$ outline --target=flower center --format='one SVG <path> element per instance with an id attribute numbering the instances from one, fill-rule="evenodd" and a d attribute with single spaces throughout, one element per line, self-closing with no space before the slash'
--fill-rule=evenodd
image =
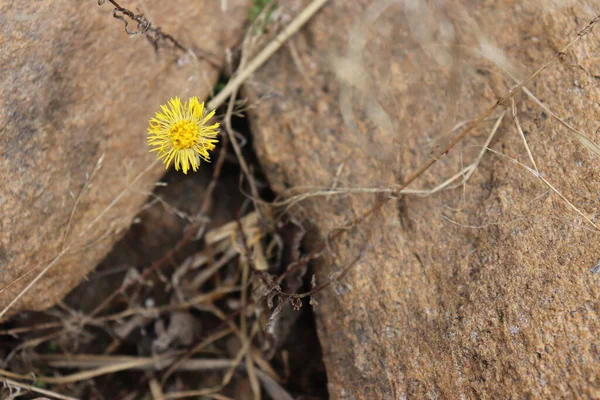
<path id="1" fill-rule="evenodd" d="M 198 135 L 199 131 L 197 125 L 192 122 L 188 120 L 179 121 L 172 126 L 169 132 L 169 136 L 171 140 L 174 147 L 179 150 L 186 149 L 193 147 L 198 141 Z"/>

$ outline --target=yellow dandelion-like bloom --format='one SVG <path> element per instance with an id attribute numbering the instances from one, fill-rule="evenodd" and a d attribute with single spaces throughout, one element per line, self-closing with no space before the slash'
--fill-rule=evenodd
<path id="1" fill-rule="evenodd" d="M 163 160 L 167 169 L 173 160 L 176 170 L 181 169 L 185 175 L 190 168 L 197 172 L 201 159 L 209 163 L 209 151 L 213 150 L 218 141 L 219 123 L 206 125 L 214 115 L 216 111 L 207 112 L 204 106 L 204 102 L 200 102 L 198 97 L 191 97 L 188 102 L 182 103 L 179 97 L 174 97 L 165 105 L 161 106 L 161 111 L 156 112 L 155 118 L 150 119 L 147 139 L 149 145 L 154 147 L 151 152 L 158 151 L 158 159 Z"/>

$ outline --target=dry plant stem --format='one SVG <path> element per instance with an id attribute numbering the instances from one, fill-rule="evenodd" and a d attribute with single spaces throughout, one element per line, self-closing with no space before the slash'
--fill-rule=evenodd
<path id="1" fill-rule="evenodd" d="M 163 267 L 167 263 L 173 260 L 173 258 L 184 246 L 195 238 L 197 232 L 206 226 L 206 220 L 202 219 L 188 227 L 184 236 L 165 256 L 155 262 L 141 274 L 141 279 L 144 280 L 148 278 L 152 272 Z M 228 141 L 227 135 L 221 135 L 222 138 L 221 147 L 213 175 L 206 192 L 201 208 L 200 215 L 207 215 L 212 206 L 212 196 L 221 173 L 226 156 Z M 124 294 L 128 288 L 137 283 L 137 281 L 132 281 L 130 284 L 122 286 L 110 295 L 99 305 L 93 310 L 90 316 L 95 316 L 103 310 L 119 295 Z"/>
<path id="2" fill-rule="evenodd" d="M 50 367 L 56 368 L 75 369 L 79 368 L 83 369 L 105 367 L 119 364 L 125 362 L 140 361 L 137 365 L 129 370 L 157 370 L 157 365 L 154 357 L 115 356 L 111 356 L 88 354 L 79 354 L 77 355 L 41 355 L 36 357 L 46 365 Z M 234 360 L 226 359 L 191 359 L 181 363 L 178 367 L 177 371 L 208 371 L 218 369 L 226 369 L 234 365 Z M 142 360 L 149 361 L 142 364 Z"/>
<path id="3" fill-rule="evenodd" d="M 257 377 L 257 372 L 255 368 L 253 357 L 251 355 L 249 351 L 245 356 L 245 365 L 248 377 L 253 395 L 254 400 L 260 400 L 262 397 L 260 384 Z"/>
<path id="4" fill-rule="evenodd" d="M 395 187 L 371 188 L 352 188 L 336 187 L 335 186 L 328 189 L 320 188 L 296 187 L 292 190 L 302 189 L 307 191 L 304 193 L 298 194 L 280 201 L 274 201 L 269 203 L 258 199 L 257 202 L 274 207 L 285 207 L 281 214 L 287 213 L 294 205 L 309 198 L 322 196 L 329 197 L 333 195 L 362 194 L 391 194 L 395 191 Z M 433 188 L 429 189 L 413 189 L 405 188 L 399 194 L 404 195 L 429 196 L 447 188 L 454 188 L 457 186 L 449 186 L 454 182 L 461 178 L 463 178 L 460 184 L 463 185 L 468 181 L 477 168 L 497 131 L 507 111 L 503 111 L 497 119 L 481 151 L 471 164 Z"/>
<path id="5" fill-rule="evenodd" d="M 595 143 L 588 137 L 578 130 L 569 124 L 557 115 L 545 105 L 528 89 L 524 87 L 523 91 L 543 109 L 554 118 L 562 125 L 574 134 L 579 141 L 587 148 L 598 156 L 600 156 L 600 147 Z"/>
<path id="6" fill-rule="evenodd" d="M 103 322 L 119 320 L 132 315 L 139 315 L 156 316 L 170 312 L 188 309 L 201 304 L 211 303 L 218 300 L 228 294 L 240 290 L 240 287 L 220 287 L 209 293 L 202 294 L 194 297 L 188 301 L 180 303 L 150 308 L 131 308 L 118 313 L 101 317 L 95 319 L 96 322 Z"/>
<path id="7" fill-rule="evenodd" d="M 27 332 L 41 330 L 58 328 L 64 325 L 60 322 L 50 322 L 52 323 L 47 323 L 30 326 L 16 328 L 4 330 L 0 330 L 0 335 L 16 335 Z"/>
<path id="8" fill-rule="evenodd" d="M 246 235 L 244 231 L 240 218 L 237 218 L 239 233 L 243 246 L 245 254 L 245 259 L 252 270 L 252 272 L 257 274 L 269 290 L 270 293 L 273 293 L 280 297 L 280 305 L 292 299 L 299 299 L 313 295 L 326 288 L 336 280 L 341 278 L 359 261 L 363 254 L 364 248 L 360 253 L 351 263 L 343 269 L 341 273 L 319 286 L 307 292 L 298 294 L 283 292 L 278 284 L 279 282 L 275 283 L 265 271 L 258 269 L 254 263 Z M 242 305 L 241 309 L 245 310 L 246 306 Z M 248 305 L 254 303 L 250 302 Z"/>
<path id="9" fill-rule="evenodd" d="M 487 150 L 491 152 L 507 158 L 517 164 L 524 168 L 529 172 L 539 179 L 563 200 L 565 203 L 590 224 L 593 226 L 596 232 L 600 231 L 593 221 L 591 220 L 561 193 L 549 182 L 545 179 L 539 171 L 534 170 L 520 162 L 501 153 L 495 150 L 488 148 Z"/>
<path id="10" fill-rule="evenodd" d="M 120 364 L 126 362 L 139 361 L 138 365 L 129 370 L 157 371 L 160 367 L 155 363 L 156 359 L 151 357 L 119 356 L 112 356 L 89 354 L 78 354 L 74 355 L 39 355 L 35 358 L 51 368 L 78 369 L 83 369 L 103 367 Z M 227 369 L 234 367 L 238 364 L 232 359 L 191 359 L 183 362 L 178 366 L 177 371 L 190 371 L 194 372 Z M 262 378 L 269 377 L 276 383 L 283 381 L 269 366 L 262 369 L 266 371 L 264 373 L 257 369 L 256 374 Z M 252 347 L 251 351 L 253 358 L 260 357 L 260 352 Z M 26 379 L 30 379 L 30 376 L 22 376 Z"/>
<path id="11" fill-rule="evenodd" d="M 220 93 L 208 103 L 208 109 L 216 109 L 236 90 L 244 83 L 246 79 L 265 63 L 283 44 L 286 41 L 300 29 L 328 0 L 313 0 L 303 11 L 259 53 L 242 71 L 238 71 L 235 76 L 228 83 Z"/>
<path id="12" fill-rule="evenodd" d="M 256 200 L 259 199 L 259 194 L 249 167 L 244 157 L 231 124 L 231 117 L 233 113 L 239 87 L 232 87 L 231 93 L 229 97 L 229 101 L 226 114 L 224 120 L 226 131 L 244 175 L 250 187 L 252 200 L 255 208 L 261 217 L 263 216 L 261 208 Z M 247 50 L 249 37 L 247 34 L 242 45 L 242 55 L 238 69 L 243 71 L 246 67 L 247 63 Z M 261 14 L 265 12 L 264 8 Z"/>
<path id="13" fill-rule="evenodd" d="M 282 294 L 287 296 L 290 298 L 295 298 L 300 299 L 312 296 L 323 290 L 335 282 L 344 278 L 345 276 L 356 263 L 361 259 L 364 252 L 364 248 L 351 262 L 338 273 L 334 274 L 332 277 L 322 284 L 312 289 L 308 292 L 296 294 L 286 293 L 282 292 Z"/>
<path id="14" fill-rule="evenodd" d="M 164 400 L 164 395 L 160 386 L 160 385 L 156 379 L 157 378 L 151 377 L 148 383 L 153 400 Z"/>
<path id="15" fill-rule="evenodd" d="M 261 352 L 256 348 L 250 344 L 250 348 L 249 352 L 253 362 L 263 371 L 269 376 L 273 379 L 278 382 L 282 382 L 282 380 L 273 369 L 269 363 L 261 357 Z M 235 335 L 239 338 L 241 342 L 245 342 L 247 340 L 248 334 L 243 334 L 241 331 L 230 318 L 215 307 L 215 309 L 210 311 L 216 316 L 220 319 L 226 322 L 230 328 L 234 331 Z M 240 309 L 245 311 L 250 304 L 245 307 L 240 307 Z M 252 372 L 248 371 L 249 375 Z M 251 366 L 254 368 L 254 365 Z"/>
<path id="16" fill-rule="evenodd" d="M 57 331 L 46 335 L 25 341 L 14 349 L 22 351 L 28 349 L 33 349 L 42 344 L 46 342 L 59 339 L 61 335 L 62 331 Z"/>
<path id="17" fill-rule="evenodd" d="M 260 392 L 260 385 L 257 379 L 251 355 L 248 353 L 245 357 L 245 364 L 253 395 L 255 400 L 260 400 L 261 397 Z M 240 264 L 242 264 L 242 282 L 241 286 L 242 290 L 241 297 L 241 307 L 243 310 L 247 309 L 249 272 L 249 263 L 243 256 L 240 260 Z M 247 331 L 247 322 L 246 313 L 242 312 L 240 315 L 240 330 L 242 343 L 251 342 L 251 339 L 247 339 L 250 332 Z M 251 343 L 249 343 L 247 348 L 250 348 Z"/>
<path id="18" fill-rule="evenodd" d="M 512 116 L 518 131 L 523 141 L 530 160 L 533 166 L 536 171 L 539 171 L 534 159 L 533 155 L 528 144 L 523 131 L 519 122 L 517 115 L 517 109 L 516 104 L 514 98 L 511 98 L 511 100 Z"/>
<path id="19" fill-rule="evenodd" d="M 68 248 L 63 248 L 59 254 L 41 271 L 36 276 L 24 289 L 19 292 L 19 294 L 14 297 L 11 301 L 0 313 L 0 321 L 9 309 L 24 295 L 46 274 L 48 270 L 49 270 L 61 259 L 63 255 L 67 252 Z"/>
<path id="20" fill-rule="evenodd" d="M 251 341 L 258 331 L 259 325 L 255 323 L 248 341 L 243 343 L 241 348 L 233 361 L 233 365 L 229 369 L 225 375 L 220 385 L 213 387 L 200 390 L 171 393 L 165 395 L 165 399 L 178 399 L 190 397 L 205 396 L 220 391 L 229 384 L 237 367 L 239 367 L 243 358 L 248 352 Z"/>
<path id="21" fill-rule="evenodd" d="M 36 378 L 30 375 L 18 375 L 5 370 L 0 370 L 0 375 L 20 379 L 33 381 L 38 379 L 51 384 L 64 384 L 77 382 L 120 371 L 127 370 L 146 365 L 152 365 L 160 359 L 167 358 L 164 356 L 163 356 L 149 360 L 139 359 L 111 365 L 88 371 L 80 372 L 60 377 L 46 376 L 39 376 Z"/>
<path id="22" fill-rule="evenodd" d="M 500 106 L 506 104 L 508 100 L 513 98 L 515 94 L 555 62 L 563 57 L 563 54 L 578 42 L 584 37 L 591 32 L 592 28 L 600 21 L 600 15 L 598 15 L 566 45 L 549 60 L 536 70 L 526 79 L 515 86 L 504 96 L 500 99 L 466 128 L 457 135 L 436 155 L 432 157 L 401 185 L 392 192 L 389 197 L 380 200 L 373 206 L 361 215 L 350 222 L 349 226 L 353 227 L 360 224 L 373 214 L 378 211 L 392 199 L 397 198 L 401 193 L 405 189 L 442 158 L 458 143 L 474 130 L 480 123 L 488 117 Z M 319 243 L 310 253 L 289 265 L 286 271 L 276 280 L 279 284 L 283 279 L 310 260 L 318 256 L 327 246 L 329 242 L 337 240 L 347 229 L 340 229 L 329 235 L 328 239 Z"/>
<path id="23" fill-rule="evenodd" d="M 221 134 L 221 146 L 216 164 L 215 165 L 215 171 L 207 189 L 207 196 L 204 200 L 202 205 L 200 215 L 207 215 L 212 207 L 212 194 L 215 189 L 219 179 L 227 153 L 228 141 L 228 136 Z"/>
<path id="24" fill-rule="evenodd" d="M 94 177 L 97 171 L 101 169 L 103 162 L 105 154 L 103 153 L 98 160 L 94 169 L 91 174 L 87 176 L 83 186 L 76 198 L 70 214 L 69 220 L 62 239 L 61 249 L 65 249 L 65 243 L 69 233 L 74 216 L 80 201 L 83 195 L 89 188 L 89 183 Z"/>
<path id="25" fill-rule="evenodd" d="M 117 204 L 127 192 L 129 188 L 124 189 L 109 205 L 102 210 L 86 228 L 86 229 L 81 232 L 79 236 L 81 237 L 85 235 L 103 216 Z M 158 159 L 152 163 L 144 170 L 134 178 L 128 186 L 131 187 L 147 172 L 154 168 L 154 166 L 159 163 Z"/>
<path id="26" fill-rule="evenodd" d="M 208 396 L 218 391 L 222 390 L 221 385 L 216 387 L 199 390 L 191 391 L 184 391 L 180 392 L 170 393 L 166 395 L 165 399 L 180 399 L 192 397 L 200 398 L 202 396 Z"/>
<path id="27" fill-rule="evenodd" d="M 287 45 L 290 51 L 291 56 L 296 68 L 300 73 L 302 77 L 309 87 L 314 87 L 314 84 L 308 74 L 303 64 L 294 41 L 289 41 L 288 45 Z"/>
<path id="28" fill-rule="evenodd" d="M 220 337 L 215 339 L 215 335 L 211 335 L 197 344 L 191 349 L 186 352 L 185 355 L 173 363 L 163 376 L 161 383 L 164 387 L 164 385 L 172 373 L 178 369 L 180 365 L 181 365 L 191 358 L 194 354 L 198 352 L 208 344 L 220 338 Z M 242 335 L 237 327 L 233 322 L 233 319 L 239 314 L 245 311 L 245 309 L 241 307 L 237 310 L 226 315 L 215 307 L 214 308 L 213 313 L 223 321 L 214 330 L 220 329 L 225 325 L 230 326 L 226 333 L 235 333 L 238 337 L 242 338 Z M 249 299 L 246 308 L 254 303 L 253 299 Z"/>
<path id="29" fill-rule="evenodd" d="M 92 370 L 80 372 L 69 375 L 57 377 L 49 376 L 41 376 L 35 377 L 31 375 L 21 375 L 13 373 L 9 371 L 0 369 L 0 376 L 24 380 L 34 381 L 38 379 L 51 384 L 64 384 L 77 382 L 94 378 L 100 376 L 121 371 L 135 369 L 141 369 L 152 368 L 160 361 L 167 362 L 173 359 L 179 352 L 175 353 L 167 354 L 149 358 L 139 358 L 133 357 L 124 359 L 119 362 L 108 364 Z M 198 351 L 203 347 L 231 333 L 232 329 L 225 329 L 212 335 L 201 343 L 202 346 L 198 346 Z M 177 368 L 181 363 L 173 365 Z M 169 370 L 172 372 L 174 370 L 172 366 Z"/>
<path id="30" fill-rule="evenodd" d="M 220 269 L 232 260 L 238 253 L 234 248 L 228 248 L 221 257 L 221 258 L 213 262 L 213 265 L 204 269 L 197 275 L 193 279 L 189 284 L 192 289 L 198 290 Z"/>
<path id="31" fill-rule="evenodd" d="M 222 387 L 225 387 L 231 380 L 235 371 L 235 367 L 239 366 L 242 360 L 249 352 L 250 347 L 253 339 L 260 327 L 257 320 L 253 325 L 252 329 L 245 341 L 242 342 L 242 346 L 234 360 L 235 366 L 230 368 L 225 375 L 222 382 Z"/>
<path id="32" fill-rule="evenodd" d="M 181 364 L 192 357 L 196 353 L 203 349 L 203 348 L 216 341 L 224 337 L 233 332 L 233 329 L 227 328 L 223 330 L 211 335 L 197 344 L 191 349 L 186 352 L 183 356 L 172 364 L 163 376 L 161 380 L 161 384 L 163 387 L 170 376 L 174 371 L 176 371 Z"/>
<path id="33" fill-rule="evenodd" d="M 573 133 L 580 142 L 583 145 L 598 156 L 600 156 L 600 147 L 587 136 L 569 124 L 567 122 L 557 115 L 539 100 L 530 90 L 525 87 L 521 88 L 525 93 L 529 97 L 544 110 L 572 133 Z M 512 79 L 518 84 L 518 79 L 512 73 L 502 66 L 497 63 L 495 64 L 500 68 Z M 596 19 L 590 23 L 587 28 L 582 31 L 582 35 L 589 33 Z"/>
<path id="34" fill-rule="evenodd" d="M 210 54 L 199 56 L 192 51 L 187 49 L 171 35 L 165 33 L 158 27 L 153 26 L 151 22 L 142 14 L 136 14 L 128 9 L 120 6 L 115 0 L 107 0 L 114 6 L 113 13 L 113 17 L 122 21 L 125 25 L 125 31 L 129 36 L 143 34 L 156 51 L 158 51 L 162 40 L 169 42 L 177 49 L 185 53 L 191 54 L 196 59 L 200 58 L 204 60 L 217 70 L 221 67 L 219 62 L 214 60 L 214 55 Z M 129 31 L 128 27 L 129 22 L 133 22 L 137 23 L 137 31 Z M 98 5 L 103 5 L 106 0 L 98 0 Z M 125 16 L 131 21 L 126 20 Z M 117 14 L 122 13 L 122 15 Z"/>
<path id="35" fill-rule="evenodd" d="M 77 400 L 76 398 L 59 394 L 54 392 L 36 387 L 35 386 L 19 382 L 6 378 L 2 378 L 0 381 L 5 385 L 11 387 L 16 387 L 28 390 L 33 392 L 42 394 L 51 398 L 62 400 Z"/>
<path id="36" fill-rule="evenodd" d="M 487 146 L 488 148 L 503 119 L 506 113 L 506 109 L 498 118 L 495 123 L 490 134 L 485 142 L 483 147 L 479 153 L 474 163 L 471 163 L 472 167 L 466 174 L 463 181 L 463 184 L 467 182 L 470 178 L 481 161 L 486 152 Z"/>
<path id="37" fill-rule="evenodd" d="M 281 377 L 278 374 L 267 360 L 265 360 L 260 350 L 253 345 L 250 350 L 250 353 L 254 363 L 259 367 L 259 369 L 269 376 L 278 383 L 286 381 Z"/>
<path id="38" fill-rule="evenodd" d="M 240 237 L 243 246 L 244 252 L 244 257 L 253 274 L 257 274 L 269 290 L 270 292 L 274 292 L 279 295 L 284 295 L 284 293 L 280 290 L 279 286 L 274 284 L 272 280 L 266 271 L 258 269 L 255 264 L 252 255 L 248 242 L 241 220 L 239 217 L 235 219 L 238 225 L 239 238 Z M 246 306 L 246 307 L 254 302 L 249 301 Z M 242 310 L 246 309 L 242 306 Z"/>
<path id="39" fill-rule="evenodd" d="M 236 154 L 237 159 L 248 182 L 251 190 L 252 196 L 253 199 L 259 198 L 259 194 L 248 166 L 240 147 L 231 125 L 231 119 L 237 95 L 238 89 L 237 87 L 232 90 L 226 113 L 224 120 L 227 135 Z M 242 69 L 245 65 L 246 61 L 243 55 L 240 66 Z M 256 203 L 255 206 L 256 210 L 260 213 L 260 209 Z"/>
<path id="40" fill-rule="evenodd" d="M 194 370 L 194 367 L 189 367 L 190 364 L 194 364 L 199 361 L 195 359 L 189 359 L 196 352 L 206 345 L 206 341 L 210 339 L 210 337 L 197 344 L 191 351 L 186 352 L 184 356 L 173 363 L 169 370 L 164 375 L 161 381 L 161 385 L 164 385 L 171 374 L 176 371 L 185 370 Z M 245 309 L 241 307 L 238 311 L 227 315 L 221 312 L 218 308 L 214 307 L 213 313 L 222 320 L 221 324 L 215 329 L 219 329 L 224 325 L 229 325 L 229 333 L 233 332 L 239 337 L 241 342 L 245 344 L 246 340 L 244 334 L 242 334 L 233 321 L 233 318 Z M 202 395 L 212 393 L 222 388 L 220 387 L 206 389 L 201 391 Z M 230 365 L 227 365 L 227 368 L 239 366 L 239 361 L 232 360 Z M 247 306 L 248 306 L 254 303 L 251 299 Z M 260 374 L 260 370 L 256 372 Z"/>

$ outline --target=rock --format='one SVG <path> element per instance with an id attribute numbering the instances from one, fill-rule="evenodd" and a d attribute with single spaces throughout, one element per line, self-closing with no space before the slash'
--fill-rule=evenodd
<path id="1" fill-rule="evenodd" d="M 122 21 L 112 18 L 112 6 L 107 2 L 100 7 L 94 2 L 60 1 L 10 2 L 0 6 L 1 35 L 0 78 L 0 308 L 10 307 L 4 317 L 24 309 L 43 309 L 57 302 L 86 276 L 106 254 L 143 203 L 154 184 L 165 172 L 163 165 L 154 162 L 154 155 L 149 153 L 145 135 L 148 119 L 172 96 L 205 98 L 210 94 L 219 73 L 216 67 L 225 63 L 225 49 L 233 46 L 240 40 L 250 4 L 249 0 L 230 0 L 226 4 L 218 0 L 118 2 L 134 11 L 140 5 L 145 16 L 184 46 L 198 54 L 197 59 L 164 43 L 157 54 L 142 34 L 128 38 Z M 39 280 L 24 293 L 24 288 L 41 273 Z M 130 23 L 127 29 L 134 30 L 136 24 Z"/>
<path id="2" fill-rule="evenodd" d="M 423 197 L 403 196 L 327 245 L 329 250 L 313 264 L 319 285 L 358 259 L 345 277 L 317 295 L 316 314 L 332 399 L 479 398 L 563 398 L 600 396 L 598 275 L 589 270 L 599 261 L 600 247 L 597 231 L 534 174 L 505 157 L 487 151 L 468 184 Z M 256 149 L 273 187 L 282 194 L 303 192 L 292 188 L 385 188 L 400 184 L 449 141 L 451 128 L 480 116 L 515 84 L 502 68 L 523 80 L 549 59 L 594 18 L 592 1 L 491 1 L 419 2 L 354 0 L 331 0 L 308 26 L 262 68 L 245 87 L 251 101 L 261 101 L 250 109 Z M 542 175 L 586 216 L 598 225 L 599 160 L 532 99 L 520 92 L 515 98 L 519 121 Z M 597 39 L 590 33 L 527 86 L 554 113 L 599 143 L 597 124 L 600 95 Z M 313 197 L 297 206 L 313 224 L 312 246 L 336 228 L 344 227 L 386 195 L 352 194 Z M 469 165 L 477 156 L 503 109 L 499 109 L 410 188 L 433 188 Z M 489 147 L 533 168 L 509 109 Z M 282 1 L 278 13 L 295 12 L 309 1 Z"/>

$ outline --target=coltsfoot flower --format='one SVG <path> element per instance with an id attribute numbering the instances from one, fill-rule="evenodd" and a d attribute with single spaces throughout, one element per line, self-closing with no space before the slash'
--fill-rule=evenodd
<path id="1" fill-rule="evenodd" d="M 209 163 L 209 151 L 213 150 L 218 141 L 219 123 L 211 125 L 206 125 L 214 115 L 216 111 L 207 112 L 204 106 L 204 102 L 200 102 L 198 97 L 191 97 L 188 102 L 182 103 L 179 97 L 174 97 L 165 105 L 161 106 L 161 111 L 156 112 L 155 117 L 150 120 L 147 137 L 149 146 L 153 146 L 152 152 L 158 152 L 158 159 L 163 160 L 167 169 L 173 160 L 176 170 L 181 170 L 185 175 L 190 169 L 197 171 L 201 159 Z"/>

